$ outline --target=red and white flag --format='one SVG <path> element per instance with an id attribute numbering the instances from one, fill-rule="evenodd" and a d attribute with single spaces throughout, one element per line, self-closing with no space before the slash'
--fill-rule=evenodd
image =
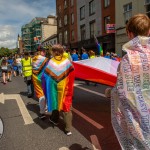
<path id="1" fill-rule="evenodd" d="M 117 76 L 117 70 L 119 63 L 118 61 L 117 61 L 102 57 L 98 57 L 91 59 L 87 59 L 79 61 L 77 61 L 73 62 L 75 69 L 75 77 L 81 79 L 90 81 L 99 83 L 104 84 L 111 86 L 114 86 L 116 82 Z"/>

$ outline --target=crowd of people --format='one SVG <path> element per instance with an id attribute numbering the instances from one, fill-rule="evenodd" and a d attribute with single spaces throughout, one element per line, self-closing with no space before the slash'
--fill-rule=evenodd
<path id="1" fill-rule="evenodd" d="M 124 45 L 122 49 L 126 51 L 126 55 L 120 60 L 115 53 L 111 53 L 107 52 L 104 58 L 112 59 L 121 62 L 118 68 L 117 81 L 116 86 L 112 89 L 106 90 L 106 96 L 111 98 L 111 114 L 112 124 L 122 149 L 131 149 L 129 150 L 138 149 L 146 150 L 150 149 L 150 111 L 150 63 L 150 36 L 149 38 L 150 30 L 150 20 L 147 16 L 142 14 L 139 14 L 132 17 L 127 24 L 126 29 L 130 41 Z M 81 56 L 80 57 L 74 49 L 71 55 L 65 51 L 63 46 L 58 44 L 52 46 L 52 59 L 45 58 L 45 49 L 42 47 L 39 48 L 37 53 L 31 58 L 28 53 L 25 53 L 23 58 L 20 61 L 20 57 L 14 58 L 15 59 L 9 58 L 3 58 L 1 62 L 1 68 L 3 76 L 3 83 L 6 84 L 6 74 L 8 73 L 7 77 L 8 81 L 11 81 L 10 72 L 13 71 L 13 75 L 16 76 L 16 67 L 19 72 L 19 74 L 23 76 L 27 85 L 28 93 L 28 97 L 32 97 L 34 92 L 39 101 L 40 111 L 39 119 L 45 119 L 47 111 L 52 113 L 49 118 L 50 122 L 54 125 L 57 125 L 59 122 L 59 112 L 62 110 L 65 124 L 64 132 L 68 135 L 72 134 L 71 130 L 72 124 L 72 115 L 71 111 L 72 107 L 73 87 L 74 79 L 74 67 L 71 61 L 75 61 L 87 59 L 91 59 L 96 57 L 94 52 L 95 51 L 91 50 L 87 53 L 83 47 Z"/>
<path id="2" fill-rule="evenodd" d="M 3 83 L 5 86 L 8 81 L 12 82 L 12 74 L 15 78 L 17 74 L 18 75 L 23 76 L 25 82 L 27 86 L 27 94 L 28 98 L 35 96 L 39 101 L 39 107 L 40 111 L 39 119 L 43 120 L 48 116 L 46 112 L 50 112 L 49 120 L 53 125 L 57 125 L 59 122 L 59 112 L 62 110 L 65 124 L 66 125 L 64 131 L 67 136 L 72 134 L 71 130 L 72 124 L 72 114 L 71 110 L 72 108 L 72 104 L 74 77 L 74 68 L 71 62 L 68 58 L 64 56 L 64 47 L 58 44 L 52 47 L 52 58 L 45 57 L 47 51 L 41 45 L 32 56 L 28 52 L 24 52 L 23 58 L 18 55 L 11 57 L 2 57 L 0 67 L 2 73 Z"/>
<path id="3" fill-rule="evenodd" d="M 81 54 L 78 53 L 77 50 L 74 49 L 71 54 L 71 57 L 72 61 L 77 61 L 82 60 L 89 59 L 97 57 L 97 55 L 96 55 L 94 50 L 90 50 L 88 51 L 83 48 L 81 50 Z M 102 57 L 110 59 L 117 61 L 119 61 L 120 63 L 121 58 L 116 53 L 112 52 L 105 52 L 107 53 L 103 56 L 100 57 Z"/>
<path id="4" fill-rule="evenodd" d="M 2 82 L 4 85 L 8 82 L 11 82 L 12 80 L 12 76 L 16 77 L 17 75 L 22 76 L 22 65 L 21 61 L 22 57 L 21 55 L 13 55 L 15 56 L 5 57 L 1 57 L 0 60 L 0 76 L 2 76 L 2 80 L 3 78 Z"/>

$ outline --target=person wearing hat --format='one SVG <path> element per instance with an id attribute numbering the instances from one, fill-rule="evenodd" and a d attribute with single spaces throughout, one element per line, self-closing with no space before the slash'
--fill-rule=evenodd
<path id="1" fill-rule="evenodd" d="M 22 69 L 23 74 L 25 83 L 27 84 L 28 98 L 31 98 L 33 94 L 32 87 L 32 58 L 30 57 L 28 52 L 25 52 L 24 54 L 24 58 L 21 59 Z"/>
<path id="2" fill-rule="evenodd" d="M 46 102 L 44 92 L 42 88 L 42 83 L 41 78 L 45 67 L 48 61 L 48 58 L 45 57 L 46 51 L 41 45 L 39 48 L 38 46 L 38 51 L 37 55 L 36 55 L 31 59 L 33 60 L 32 64 L 33 70 L 32 69 L 33 73 L 32 77 L 35 93 L 36 97 L 39 99 L 40 113 L 39 119 L 40 117 L 40 119 L 44 119 L 45 117 L 46 106 Z"/>

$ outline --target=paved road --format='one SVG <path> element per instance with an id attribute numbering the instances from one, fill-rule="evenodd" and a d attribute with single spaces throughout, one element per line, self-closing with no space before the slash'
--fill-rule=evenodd
<path id="1" fill-rule="evenodd" d="M 70 136 L 66 136 L 63 131 L 64 126 L 63 121 L 61 116 L 58 127 L 53 128 L 47 118 L 44 122 L 38 119 L 39 108 L 37 99 L 27 98 L 26 94 L 26 87 L 22 77 L 13 77 L 13 82 L 4 85 L 0 82 L 0 115 L 3 120 L 4 124 L 4 133 L 0 141 L 0 150 L 98 150 L 121 150 L 118 142 L 113 131 L 110 120 L 110 101 L 105 98 L 103 94 L 106 86 L 102 85 L 94 86 L 94 84 L 86 85 L 84 81 L 75 81 L 75 87 L 73 105 L 73 134 Z"/>

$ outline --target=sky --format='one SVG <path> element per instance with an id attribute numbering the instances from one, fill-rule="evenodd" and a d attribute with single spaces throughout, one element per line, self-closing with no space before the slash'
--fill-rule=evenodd
<path id="1" fill-rule="evenodd" d="M 21 36 L 21 27 L 25 24 L 29 23 L 33 18 L 38 17 L 42 17 L 46 18 L 49 15 L 56 15 L 56 0 L 0 0 L 0 47 L 15 48 L 16 48 L 17 38 L 19 33 Z"/>

